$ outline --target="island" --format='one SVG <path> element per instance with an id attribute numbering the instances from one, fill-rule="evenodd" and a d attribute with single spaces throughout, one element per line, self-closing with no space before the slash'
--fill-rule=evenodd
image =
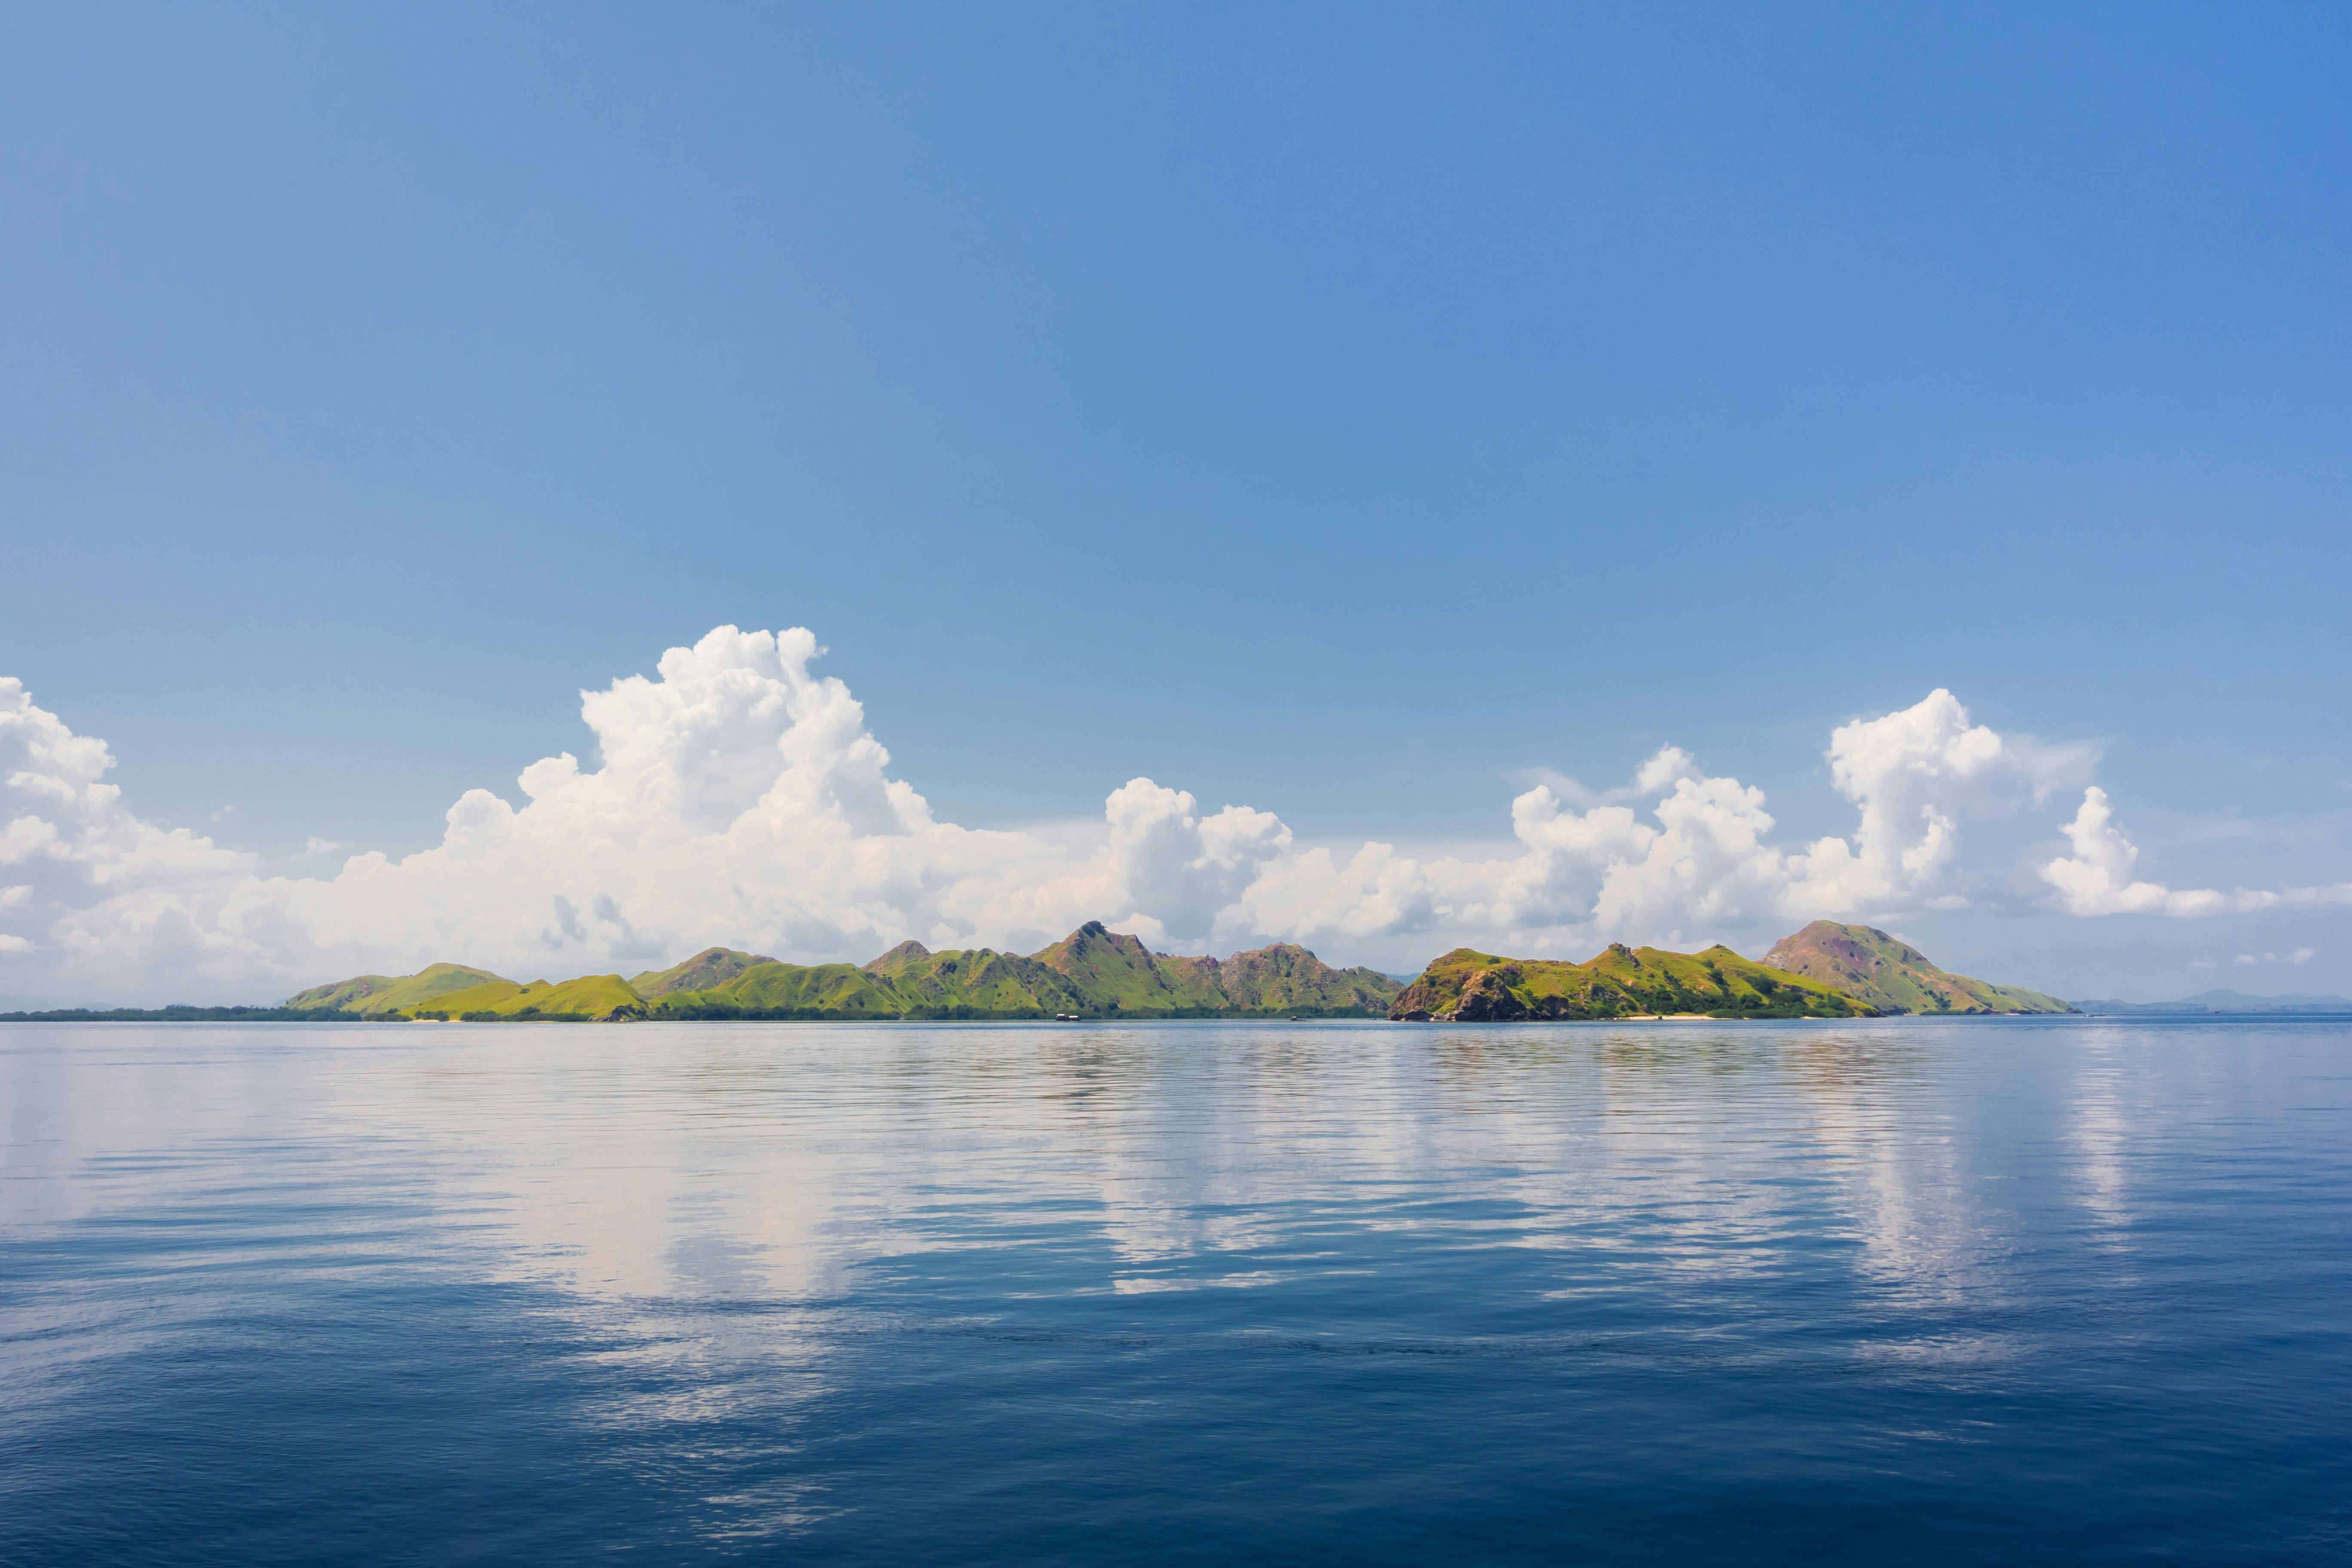
<path id="1" fill-rule="evenodd" d="M 646 1019 L 956 1019 L 1283 1017 L 1385 1017 L 1402 988 L 1398 981 L 1370 968 L 1333 969 L 1297 944 L 1277 943 L 1223 959 L 1153 953 L 1140 940 L 1092 921 L 1037 953 L 1022 955 L 984 949 L 935 952 L 911 940 L 865 963 L 798 964 L 716 946 L 665 970 L 523 983 L 449 963 L 405 977 L 363 976 L 303 991 L 282 1004 L 289 1012 L 410 1019 L 618 1021 Z"/>
<path id="2" fill-rule="evenodd" d="M 307 989 L 273 1006 L 72 1009 L 0 1015 L 0 1021 L 627 1022 L 655 1020 L 938 1020 L 1276 1018 L 1490 1023 L 1705 1017 L 1717 1019 L 1850 1018 L 1915 1013 L 1937 1016 L 2075 1013 L 2060 998 L 1946 973 L 1908 944 L 1874 928 L 1818 921 L 1780 942 L 1759 962 L 1719 943 L 1696 954 L 1614 943 L 1589 961 L 1511 958 L 1462 947 L 1436 958 L 1410 984 L 1369 967 L 1332 968 L 1302 946 L 1281 942 L 1222 959 L 1154 952 L 1140 940 L 1092 921 L 1034 954 L 977 949 L 935 952 L 910 939 L 865 963 L 799 964 L 717 945 L 665 969 L 521 982 L 458 963 L 436 963 L 410 975 L 365 974 Z"/>
<path id="3" fill-rule="evenodd" d="M 1587 962 L 1507 958 L 1461 947 L 1439 958 L 1397 998 L 1389 1016 L 1402 1021 L 1507 1022 L 1688 1016 L 1727 1018 L 1851 1017 L 1874 1016 L 1876 1008 L 1831 984 L 1759 964 L 1719 943 L 1694 955 L 1616 943 Z"/>

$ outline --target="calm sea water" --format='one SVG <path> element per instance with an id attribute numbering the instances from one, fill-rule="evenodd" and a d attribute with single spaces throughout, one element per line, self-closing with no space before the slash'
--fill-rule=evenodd
<path id="1" fill-rule="evenodd" d="M 1453 1027 L 1369 1025 L 0 1027 L 0 1558 L 15 1564 L 572 1562 L 591 1554 L 822 1563 L 2345 1563 L 2352 1547 L 2352 1024 L 2057 1021 Z"/>

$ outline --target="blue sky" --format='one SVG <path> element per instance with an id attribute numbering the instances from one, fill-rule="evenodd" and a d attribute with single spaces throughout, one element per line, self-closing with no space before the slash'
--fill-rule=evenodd
<path id="1" fill-rule="evenodd" d="M 1547 770 L 1606 787 L 1668 742 L 1763 791 L 1790 839 L 1849 829 L 1822 752 L 1833 727 L 1949 689 L 2001 735 L 2088 742 L 2151 875 L 2196 888 L 2347 881 L 2346 625 L 2352 22 L 2339 7 L 394 7 L 56 8 L 13 16 L 0 66 L 0 533 L 9 571 L 0 668 L 79 734 L 104 737 L 132 808 L 312 876 L 311 838 L 405 855 L 438 842 L 450 801 L 566 748 L 593 761 L 576 699 L 721 626 L 812 628 L 893 760 L 942 818 L 980 827 L 1089 817 L 1130 776 L 1276 813 L 1302 841 L 1507 839 L 1511 799 Z M 2083 920 L 1983 901 L 1905 921 L 1941 959 L 2082 995 L 2352 987 L 2352 921 L 2341 908 Z M 1985 863 L 2055 843 L 2072 799 L 1976 829 Z M 2309 950 L 2293 972 L 2233 957 Z"/>

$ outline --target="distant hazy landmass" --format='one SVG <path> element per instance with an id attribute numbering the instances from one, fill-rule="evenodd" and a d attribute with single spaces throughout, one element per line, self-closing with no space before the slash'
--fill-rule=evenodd
<path id="1" fill-rule="evenodd" d="M 1998 985 L 1943 971 L 1916 949 L 1874 927 L 1836 923 L 1819 920 L 1776 943 L 1762 963 L 1835 986 L 1886 1014 L 2063 1014 L 2079 1010 L 2063 1000 L 2020 987 Z"/>
<path id="2" fill-rule="evenodd" d="M 2262 997 L 2221 987 L 2173 1002 L 2133 1003 L 2112 999 L 2088 1000 L 2077 1004 L 2078 1010 L 2085 1014 L 2105 1015 L 2228 1013 L 2352 1013 L 2352 1000 L 2340 996 L 2289 994 Z"/>

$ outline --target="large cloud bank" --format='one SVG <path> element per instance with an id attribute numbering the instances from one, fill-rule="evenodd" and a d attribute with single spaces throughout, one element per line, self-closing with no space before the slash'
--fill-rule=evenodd
<path id="1" fill-rule="evenodd" d="M 1685 942 L 1752 935 L 1821 916 L 1874 916 L 1969 901 L 1954 881 L 1963 825 L 2080 783 L 2088 754 L 2004 740 L 1940 689 L 1912 708 L 1836 729 L 1827 752 L 1833 785 L 1859 812 L 1852 835 L 1778 847 L 1762 793 L 1664 748 L 1623 788 L 1597 796 L 1540 784 L 1512 802 L 1513 844 L 1489 859 L 1416 858 L 1376 841 L 1347 853 L 1298 846 L 1278 816 L 1239 805 L 1204 811 L 1192 795 L 1139 777 L 1109 793 L 1098 843 L 1076 851 L 1028 833 L 973 830 L 937 820 L 921 795 L 887 773 L 888 757 L 845 685 L 810 670 L 821 651 L 807 630 L 745 633 L 729 626 L 663 656 L 656 678 L 630 677 L 582 699 L 602 765 L 559 754 L 523 770 L 521 808 L 478 789 L 450 806 L 441 843 L 400 860 L 362 853 L 330 879 L 261 876 L 252 856 L 141 820 L 122 802 L 104 742 L 75 734 L 11 679 L 0 685 L 0 993 L 113 997 L 260 994 L 364 971 L 400 973 L 448 957 L 526 975 L 635 970 L 717 942 L 800 959 L 865 958 L 909 935 L 934 946 L 1034 947 L 1095 918 L 1170 949 L 1198 952 L 1280 938 L 1349 953 L 1479 942 L 1532 953 L 1586 950 L 1606 940 Z M 2137 853 L 2094 787 L 2067 831 L 2074 852 L 2039 868 L 2056 906 L 2075 914 L 2207 914 L 2276 904 L 2352 901 L 2352 887 L 2257 892 L 2176 891 L 2134 878 Z"/>

